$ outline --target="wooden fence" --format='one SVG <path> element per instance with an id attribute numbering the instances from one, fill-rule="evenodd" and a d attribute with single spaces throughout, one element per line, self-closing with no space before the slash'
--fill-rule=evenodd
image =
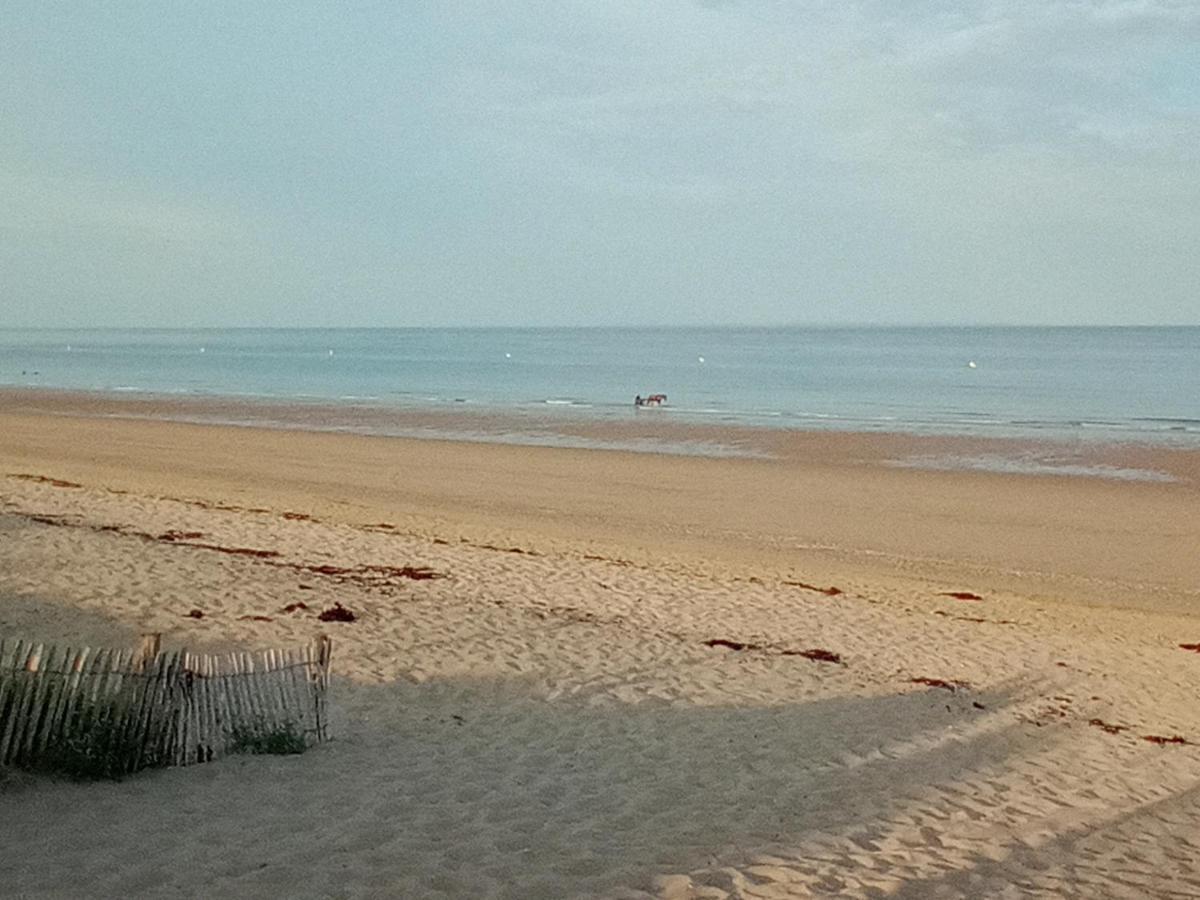
<path id="1" fill-rule="evenodd" d="M 328 738 L 327 707 L 331 644 L 325 636 L 299 649 L 207 655 L 178 650 L 161 652 L 159 635 L 146 635 L 137 651 L 60 647 L 19 640 L 0 641 L 0 765 L 53 769 L 116 777 L 149 766 L 184 765 L 208 761 L 238 749 L 260 752 L 273 739 L 294 750 Z"/>

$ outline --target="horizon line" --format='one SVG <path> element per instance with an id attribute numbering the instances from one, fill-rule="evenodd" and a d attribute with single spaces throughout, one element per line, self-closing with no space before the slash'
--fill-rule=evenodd
<path id="1" fill-rule="evenodd" d="M 984 322 L 933 322 L 911 323 L 862 321 L 852 322 L 701 323 L 683 324 L 678 323 L 546 324 L 496 324 L 474 325 L 455 324 L 365 325 L 118 325 L 0 325 L 0 331 L 270 331 L 477 330 L 509 331 L 526 330 L 720 330 L 800 329 L 829 330 L 859 328 L 890 329 L 946 329 L 963 328 L 1026 329 L 1105 329 L 1200 328 L 1200 322 L 1144 323 L 1055 323 L 1051 324 Z"/>

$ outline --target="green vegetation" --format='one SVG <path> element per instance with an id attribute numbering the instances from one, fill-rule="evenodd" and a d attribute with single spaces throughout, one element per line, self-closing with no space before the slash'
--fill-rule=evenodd
<path id="1" fill-rule="evenodd" d="M 26 771 L 83 780 L 117 779 L 142 769 L 167 765 L 165 751 L 173 722 L 169 711 L 149 708 L 149 699 L 145 685 L 137 684 L 115 696 L 102 699 L 85 698 L 76 694 L 64 718 L 52 723 L 48 720 L 61 700 L 62 683 L 54 682 L 40 694 L 33 694 L 38 686 L 36 673 L 11 672 L 0 678 L 0 721 L 17 715 L 16 753 L 10 756 L 9 765 Z M 51 729 L 48 737 L 30 738 L 39 729 Z M 25 697 L 35 698 L 28 706 Z"/>
<path id="2" fill-rule="evenodd" d="M 261 720 L 251 727 L 239 727 L 234 729 L 231 734 L 229 750 L 234 753 L 287 755 L 303 753 L 309 746 L 302 729 L 290 720 L 279 723 L 268 723 Z"/>
<path id="3" fill-rule="evenodd" d="M 114 701 L 78 708 L 71 723 L 63 731 L 63 735 L 49 745 L 36 757 L 21 761 L 22 767 L 31 771 L 62 776 L 83 781 L 120 778 L 146 768 L 165 766 L 167 761 L 158 750 L 162 745 L 161 736 L 168 724 L 163 717 L 154 716 L 142 730 L 136 727 L 134 711 L 129 705 Z"/>

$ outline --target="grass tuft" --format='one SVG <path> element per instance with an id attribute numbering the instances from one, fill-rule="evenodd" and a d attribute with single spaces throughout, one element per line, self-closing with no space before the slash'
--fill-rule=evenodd
<path id="1" fill-rule="evenodd" d="M 167 761 L 155 750 L 160 744 L 154 722 L 143 734 L 131 725 L 129 708 L 120 703 L 106 703 L 76 711 L 76 720 L 65 736 L 49 746 L 35 758 L 23 760 L 22 767 L 30 771 L 66 777 L 77 781 L 116 780 L 143 769 L 166 766 Z"/>
<path id="2" fill-rule="evenodd" d="M 293 722 L 289 720 L 281 723 L 268 723 L 260 721 L 251 727 L 237 727 L 232 731 L 229 749 L 232 753 L 286 755 L 304 753 L 308 748 L 308 743 L 302 730 Z"/>

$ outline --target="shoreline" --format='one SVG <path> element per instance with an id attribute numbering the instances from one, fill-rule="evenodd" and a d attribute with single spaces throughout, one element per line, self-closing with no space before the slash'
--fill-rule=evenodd
<path id="1" fill-rule="evenodd" d="M 313 399 L 288 401 L 215 395 L 187 396 L 153 393 L 0 386 L 0 412 L 25 412 L 87 418 L 114 418 L 242 428 L 354 435 L 376 437 L 713 458 L 812 459 L 831 461 L 847 454 L 902 468 L 975 471 L 1005 474 L 1200 483 L 1200 444 L 1193 447 L 1134 437 L 1110 440 L 1095 434 L 1032 437 L 878 429 L 771 427 L 725 422 L 701 423 L 664 416 L 658 410 L 619 420 L 597 420 L 563 414 L 483 408 L 429 409 Z"/>
<path id="2" fill-rule="evenodd" d="M 1131 446 L 1067 447 L 1024 442 L 837 432 L 774 432 L 720 429 L 671 428 L 671 439 L 748 446 L 761 455 L 734 458 L 375 436 L 338 432 L 187 423 L 127 415 L 164 412 L 138 401 L 55 394 L 24 394 L 19 405 L 0 392 L 0 473 L 30 474 L 169 496 L 215 496 L 247 507 L 286 505 L 303 513 L 348 522 L 390 521 L 439 539 L 491 541 L 512 534 L 531 547 L 568 547 L 647 562 L 719 560 L 749 573 L 776 571 L 790 577 L 911 577 L 969 584 L 1073 602 L 1200 611 L 1200 563 L 1194 559 L 1194 535 L 1200 532 L 1200 453 Z M 896 465 L 913 457 L 969 459 L 988 453 L 1007 460 L 1028 453 L 1054 453 L 1077 464 L 1167 473 L 1172 482 Z M 654 436 L 645 430 L 621 438 Z"/>
<path id="3" fill-rule="evenodd" d="M 893 435 L 921 439 L 1051 447 L 1072 446 L 1093 454 L 1107 448 L 1147 449 L 1181 453 L 1200 452 L 1200 420 L 1135 418 L 1142 428 L 1109 421 L 957 420 L 743 412 L 735 410 L 699 410 L 677 405 L 636 410 L 631 405 L 547 399 L 495 405 L 465 398 L 420 402 L 410 397 L 293 395 L 167 391 L 137 388 L 85 388 L 0 384 L 0 404 L 58 405 L 79 407 L 105 403 L 145 412 L 131 414 L 174 421 L 372 434 L 383 436 L 512 443 L 517 445 L 589 447 L 682 455 L 754 456 L 779 443 L 773 436 L 803 434 Z M 732 444 L 718 442 L 722 435 L 737 438 Z"/>

